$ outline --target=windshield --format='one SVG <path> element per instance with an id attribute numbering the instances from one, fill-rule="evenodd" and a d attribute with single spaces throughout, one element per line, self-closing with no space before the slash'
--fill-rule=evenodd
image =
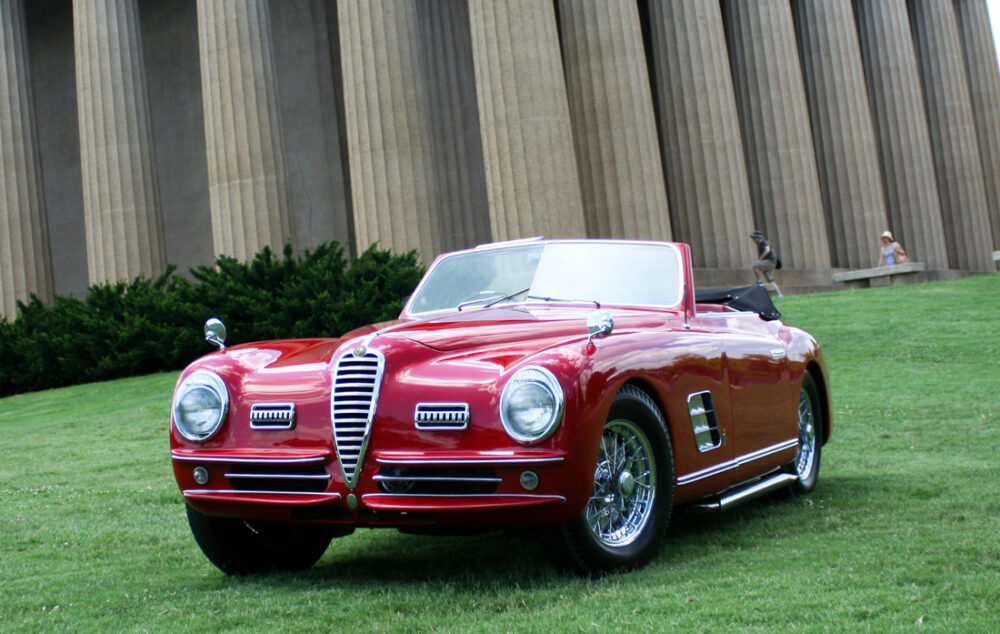
<path id="1" fill-rule="evenodd" d="M 427 273 L 406 308 L 408 315 L 530 301 L 556 302 L 561 301 L 593 302 L 603 305 L 674 307 L 680 304 L 682 295 L 681 255 L 675 247 L 664 243 L 632 242 L 566 241 L 562 242 L 534 243 L 459 252 L 442 257 Z"/>

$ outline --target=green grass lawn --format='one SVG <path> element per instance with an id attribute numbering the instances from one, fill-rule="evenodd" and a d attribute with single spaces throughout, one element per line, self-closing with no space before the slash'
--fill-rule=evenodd
<path id="1" fill-rule="evenodd" d="M 653 564 L 637 572 L 590 581 L 553 572 L 535 542 L 497 534 L 466 538 L 431 538 L 364 530 L 334 542 L 318 565 L 306 573 L 227 578 L 203 557 L 191 536 L 170 467 L 166 427 L 175 372 L 0 399 L 0 631 L 431 631 L 868 631 L 1000 632 L 1000 274 L 949 282 L 791 297 L 778 301 L 787 321 L 807 328 L 823 343 L 831 374 L 835 433 L 824 451 L 819 488 L 810 497 L 762 499 L 722 515 L 680 515 Z"/>

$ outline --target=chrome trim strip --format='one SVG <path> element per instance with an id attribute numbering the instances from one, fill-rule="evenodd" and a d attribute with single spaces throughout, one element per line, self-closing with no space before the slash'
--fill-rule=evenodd
<path id="1" fill-rule="evenodd" d="M 458 477 L 436 476 L 395 476 L 375 475 L 372 480 L 378 481 L 401 482 L 455 482 L 478 483 L 502 483 L 502 478 L 497 477 Z"/>
<path id="2" fill-rule="evenodd" d="M 270 495 L 314 496 L 319 496 L 326 497 L 333 501 L 338 501 L 341 497 L 340 493 L 332 492 L 303 492 L 281 491 L 259 490 L 210 489 L 188 489 L 183 491 L 184 496 L 193 495 L 213 495 L 217 494 L 222 495 L 259 495 L 263 494 Z"/>
<path id="3" fill-rule="evenodd" d="M 524 499 L 528 500 L 533 499 L 540 499 L 564 502 L 566 501 L 566 497 L 561 495 L 519 494 L 501 494 L 497 493 L 489 494 L 428 494 L 424 493 L 408 494 L 371 493 L 362 495 L 362 501 L 374 498 L 390 498 L 401 497 L 424 498 L 434 498 L 443 501 L 464 498 L 505 498 Z M 460 511 L 466 510 L 461 508 L 457 508 L 453 510 Z"/>
<path id="4" fill-rule="evenodd" d="M 526 464 L 543 464 L 560 463 L 564 461 L 564 457 L 532 458 L 470 458 L 466 459 L 460 458 L 451 459 L 445 458 L 403 458 L 397 459 L 380 457 L 375 459 L 378 464 L 402 466 L 452 465 L 484 465 L 507 464 L 511 465 Z"/>
<path id="5" fill-rule="evenodd" d="M 749 311 L 740 311 L 718 312 L 714 311 L 712 312 L 699 312 L 695 314 L 695 317 L 700 319 L 707 318 L 723 317 L 748 316 L 758 316 L 757 312 Z"/>
<path id="6" fill-rule="evenodd" d="M 777 348 L 779 349 L 772 349 L 770 352 L 771 357 L 776 360 L 783 359 L 786 355 L 786 351 L 783 349 Z"/>
<path id="7" fill-rule="evenodd" d="M 226 477 L 232 479 L 246 478 L 247 479 L 263 479 L 286 480 L 331 480 L 330 474 L 276 474 L 254 473 L 225 473 Z"/>
<path id="8" fill-rule="evenodd" d="M 181 455 L 172 452 L 170 457 L 174 460 L 187 462 L 222 463 L 245 464 L 283 465 L 324 463 L 327 461 L 326 456 L 307 457 L 299 458 L 252 458 L 207 456 Z"/>
<path id="9" fill-rule="evenodd" d="M 677 478 L 677 486 L 682 486 L 738 468 L 744 465 L 794 447 L 798 446 L 798 439 L 794 438 L 733 459 Z"/>

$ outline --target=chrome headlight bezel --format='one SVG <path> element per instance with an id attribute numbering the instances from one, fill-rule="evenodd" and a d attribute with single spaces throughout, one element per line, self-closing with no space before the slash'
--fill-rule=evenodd
<path id="1" fill-rule="evenodd" d="M 219 430 L 228 413 L 229 393 L 224 381 L 217 373 L 207 370 L 198 370 L 185 378 L 175 390 L 172 406 L 172 416 L 175 427 L 182 437 L 192 442 L 204 442 L 212 438 Z M 184 415 L 182 407 L 184 400 L 197 391 L 201 391 L 218 401 L 218 412 L 209 425 L 199 425 L 197 429 Z"/>
<path id="2" fill-rule="evenodd" d="M 527 444 L 535 444 L 549 437 L 555 432 L 562 420 L 565 402 L 562 387 L 554 375 L 548 370 L 539 366 L 528 366 L 515 373 L 507 382 L 502 391 L 499 406 L 501 422 L 508 435 L 519 442 Z M 515 408 L 518 404 L 518 392 L 525 389 L 534 390 L 536 394 L 550 401 L 550 405 L 545 407 L 551 411 L 542 425 L 533 425 L 534 429 L 527 429 Z"/>

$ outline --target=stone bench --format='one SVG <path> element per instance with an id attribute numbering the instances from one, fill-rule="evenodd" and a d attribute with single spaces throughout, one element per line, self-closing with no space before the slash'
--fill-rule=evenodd
<path id="1" fill-rule="evenodd" d="M 867 281 L 870 285 L 873 280 L 880 280 L 880 278 L 890 278 L 890 283 L 892 277 L 900 275 L 919 273 L 927 270 L 925 264 L 921 262 L 911 262 L 890 266 L 885 266 L 854 270 L 837 273 L 833 275 L 833 283 L 862 282 Z"/>
<path id="2" fill-rule="evenodd" d="M 992 254 L 992 260 L 995 262 L 1000 262 L 1000 251 L 993 251 Z"/>

